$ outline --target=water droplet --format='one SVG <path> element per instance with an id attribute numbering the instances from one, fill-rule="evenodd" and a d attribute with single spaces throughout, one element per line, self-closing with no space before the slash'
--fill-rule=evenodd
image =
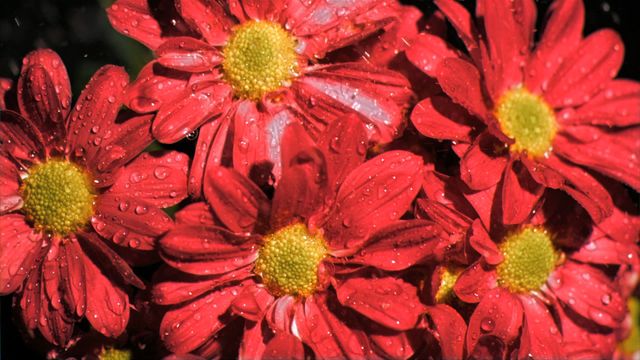
<path id="1" fill-rule="evenodd" d="M 480 327 L 483 332 L 488 332 L 492 331 L 495 327 L 495 321 L 490 318 L 485 318 L 481 320 L 481 322 Z"/>

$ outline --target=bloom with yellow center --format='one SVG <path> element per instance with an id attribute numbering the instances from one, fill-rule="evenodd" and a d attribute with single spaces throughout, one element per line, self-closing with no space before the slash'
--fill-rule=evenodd
<path id="1" fill-rule="evenodd" d="M 254 100 L 259 100 L 262 96 L 287 84 L 297 74 L 298 56 L 295 50 L 296 40 L 279 24 L 267 21 L 249 21 L 236 27 L 223 51 L 224 56 L 223 67 L 225 79 L 230 83 L 238 97 Z"/>
<path id="2" fill-rule="evenodd" d="M 95 191 L 91 183 L 90 176 L 82 169 L 73 163 L 66 160 L 52 159 L 31 168 L 20 189 L 24 203 L 23 209 L 29 219 L 36 228 L 52 234 L 64 236 L 77 230 L 87 224 L 94 212 L 94 205 Z"/>
<path id="3" fill-rule="evenodd" d="M 306 226 L 298 223 L 283 228 L 276 232 L 265 237 L 265 242 L 259 253 L 254 270 L 261 278 L 264 283 L 274 296 L 292 295 L 305 297 L 311 295 L 318 286 L 318 267 L 327 254 L 327 247 L 323 238 L 317 234 L 310 234 Z"/>
<path id="4" fill-rule="evenodd" d="M 547 231 L 542 228 L 534 227 L 526 227 L 507 236 L 499 246 L 499 248 L 504 257 L 504 261 L 497 266 L 498 282 L 501 286 L 506 288 L 515 293 L 521 293 L 538 290 L 547 280 L 549 276 L 554 269 L 558 260 L 558 256 L 552 243 L 551 237 Z"/>
<path id="5" fill-rule="evenodd" d="M 553 140 L 557 131 L 557 124 L 555 115 L 552 109 L 540 96 L 533 94 L 523 87 L 516 87 L 504 93 L 500 98 L 495 108 L 494 112 L 497 119 L 504 134 L 515 141 L 511 146 L 511 150 L 517 152 L 525 152 L 530 155 L 535 157 L 544 156 L 547 152 L 551 150 Z"/>

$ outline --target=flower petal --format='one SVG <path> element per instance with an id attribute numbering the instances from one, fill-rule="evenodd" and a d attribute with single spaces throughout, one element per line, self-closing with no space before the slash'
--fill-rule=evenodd
<path id="1" fill-rule="evenodd" d="M 169 265 L 179 270 L 196 275 L 217 275 L 240 269 L 256 260 L 257 256 L 256 237 L 236 235 L 222 228 L 216 227 L 182 226 L 176 228 L 170 232 L 159 241 L 160 255 Z"/>
<path id="2" fill-rule="evenodd" d="M 137 199 L 141 199 L 157 207 L 166 208 L 174 205 L 186 198 L 187 194 L 186 190 L 187 186 L 186 175 L 188 169 L 189 157 L 177 151 L 169 151 L 160 153 L 144 153 L 127 165 L 119 173 L 112 186 L 108 190 L 108 194 L 127 196 L 132 193 Z"/>
<path id="3" fill-rule="evenodd" d="M 440 96 L 434 96 L 423 100 L 415 106 L 411 115 L 411 121 L 419 132 L 428 137 L 444 140 L 451 140 L 471 142 L 471 133 L 474 129 L 474 121 L 465 109 L 452 102 L 448 97 Z"/>
<path id="4" fill-rule="evenodd" d="M 436 332 L 439 342 L 443 359 L 462 359 L 464 352 L 464 337 L 467 329 L 467 325 L 461 315 L 454 309 L 448 305 L 444 304 L 436 304 L 438 305 L 426 307 L 426 313 L 434 327 L 431 331 Z"/>
<path id="5" fill-rule="evenodd" d="M 523 308 L 518 298 L 510 293 L 507 289 L 498 288 L 486 294 L 471 316 L 468 327 L 467 336 L 467 353 L 473 356 L 476 354 L 491 354 L 500 358 L 507 354 L 507 348 L 518 338 L 521 327 L 523 323 Z M 495 338 L 500 342 L 502 346 L 490 346 L 486 341 L 490 343 L 491 338 Z"/>
<path id="6" fill-rule="evenodd" d="M 496 265 L 500 263 L 504 260 L 504 257 L 496 245 L 492 240 L 479 219 L 474 219 L 471 229 L 471 233 L 469 237 L 469 243 L 473 249 L 481 255 L 488 264 L 492 265 Z"/>
<path id="7" fill-rule="evenodd" d="M 399 73 L 359 63 L 345 63 L 320 67 L 299 77 L 292 85 L 293 91 L 296 95 L 298 105 L 321 124 L 326 124 L 342 117 L 347 113 L 357 114 L 366 125 L 369 138 L 376 142 L 387 143 L 399 136 L 401 131 L 404 127 L 404 112 L 412 94 L 410 90 L 410 83 Z"/>
<path id="8" fill-rule="evenodd" d="M 235 25 L 235 21 L 228 15 L 223 5 L 216 1 L 188 0 L 177 0 L 175 3 L 177 9 L 182 18 L 202 35 L 209 44 L 215 46 L 221 46 L 225 44 L 229 36 L 231 27 Z"/>
<path id="9" fill-rule="evenodd" d="M 235 232 L 248 232 L 252 231 L 261 217 L 268 213 L 269 209 L 269 202 L 266 196 L 255 184 L 235 170 L 229 169 L 222 167 L 212 167 L 206 175 L 204 182 L 204 196 L 214 212 L 223 223 L 231 230 Z"/>
<path id="10" fill-rule="evenodd" d="M 572 53 L 579 44 L 582 39 L 582 34 L 584 22 L 584 5 L 582 0 L 561 0 L 553 2 L 549 8 L 548 19 L 539 41 L 534 52 L 530 57 L 525 76 L 525 83 L 527 88 L 537 93 L 546 88 L 550 79 L 567 56 Z"/>
<path id="11" fill-rule="evenodd" d="M 204 42 L 190 37 L 186 36 L 184 37 L 173 37 L 162 43 L 155 51 L 158 63 L 168 68 L 181 71 L 194 73 L 212 71 L 213 68 L 222 62 L 222 54 L 215 48 Z"/>
<path id="12" fill-rule="evenodd" d="M 402 331 L 414 328 L 425 308 L 420 302 L 417 295 L 417 289 L 412 285 L 394 277 L 366 278 L 352 277 L 341 283 L 335 288 L 340 303 L 353 309 L 372 320 L 391 329 Z"/>
<path id="13" fill-rule="evenodd" d="M 128 83 L 128 76 L 124 68 L 111 65 L 107 65 L 100 68 L 93 76 L 80 95 L 68 118 L 67 129 L 67 150 L 76 161 L 91 168 L 98 162 L 95 158 L 105 137 L 109 137 L 108 133 L 112 130 L 118 112 L 123 102 L 125 89 Z"/>
<path id="14" fill-rule="evenodd" d="M 522 334 L 520 338 L 520 347 L 518 351 L 518 358 L 524 358 L 528 357 L 544 359 L 556 359 L 564 357 L 564 352 L 562 346 L 562 338 L 551 314 L 545 304 L 533 296 L 519 295 L 524 312 L 524 320 Z"/>
<path id="15" fill-rule="evenodd" d="M 7 295 L 19 289 L 22 285 L 26 276 L 39 261 L 39 257 L 43 255 L 40 250 L 43 241 L 41 233 L 35 231 L 27 222 L 23 215 L 19 214 L 10 214 L 0 216 L 0 295 Z"/>
<path id="16" fill-rule="evenodd" d="M 622 64 L 624 55 L 624 45 L 617 33 L 609 29 L 604 29 L 591 34 L 581 42 L 580 46 L 567 57 L 550 80 L 547 88 L 543 96 L 552 107 L 575 106 L 586 102 L 611 79 L 615 77 Z"/>
<path id="17" fill-rule="evenodd" d="M 478 44 L 479 34 L 475 26 L 471 15 L 462 4 L 452 0 L 435 0 L 435 3 L 456 31 L 459 37 L 461 38 L 467 49 L 474 59 L 477 59 L 479 52 L 479 48 Z"/>
<path id="18" fill-rule="evenodd" d="M 126 292 L 121 288 L 110 281 L 101 271 L 87 255 L 80 258 L 84 265 L 86 278 L 91 280 L 91 285 L 86 287 L 87 304 L 86 315 L 89 322 L 94 328 L 107 337 L 116 337 L 123 333 L 129 320 L 129 300 Z"/>
<path id="19" fill-rule="evenodd" d="M 442 61 L 447 58 L 464 58 L 461 52 L 454 48 L 441 37 L 427 33 L 421 33 L 416 38 L 414 42 L 406 51 L 407 58 L 418 68 L 431 77 L 435 77 L 439 74 L 436 70 Z"/>
<path id="20" fill-rule="evenodd" d="M 381 229 L 368 238 L 362 247 L 361 251 L 350 258 L 348 262 L 370 266 L 389 271 L 403 270 L 420 262 L 438 258 L 442 256 L 445 235 L 441 227 L 430 221 L 424 220 L 402 220 Z"/>
<path id="21" fill-rule="evenodd" d="M 23 202 L 19 192 L 20 185 L 19 184 L 20 177 L 15 164 L 11 160 L 0 154 L 0 215 L 16 210 L 22 207 Z"/>
<path id="22" fill-rule="evenodd" d="M 158 110 L 162 106 L 169 106 L 175 100 L 182 96 L 186 88 L 190 74 L 169 69 L 161 66 L 155 61 L 151 61 L 142 68 L 135 81 L 129 86 L 126 103 L 129 108 L 139 113 L 145 113 Z"/>
<path id="23" fill-rule="evenodd" d="M 210 207 L 204 202 L 197 202 L 187 205 L 175 213 L 175 219 L 176 225 L 187 225 L 210 226 L 220 226 L 222 225 L 214 216 Z"/>
<path id="24" fill-rule="evenodd" d="M 503 180 L 501 196 L 502 208 L 502 220 L 504 224 L 519 224 L 523 222 L 530 216 L 537 205 L 544 191 L 545 187 L 535 181 L 526 168 L 522 163 L 514 161 L 507 166 Z"/>
<path id="25" fill-rule="evenodd" d="M 611 328 L 617 328 L 625 318 L 626 306 L 624 301 L 614 284 L 603 272 L 588 265 L 569 261 L 559 267 L 551 276 L 555 279 L 549 281 L 551 290 L 563 304 L 582 316 L 593 321 L 599 325 Z"/>
<path id="26" fill-rule="evenodd" d="M 502 178 L 508 162 L 508 157 L 500 154 L 496 154 L 495 148 L 501 145 L 499 141 L 486 133 L 477 137 L 475 141 L 467 151 L 460 161 L 460 177 L 472 190 L 484 190 L 498 183 Z"/>
<path id="27" fill-rule="evenodd" d="M 352 248 L 376 229 L 400 218 L 407 210 L 420 189 L 422 178 L 422 159 L 405 151 L 388 151 L 360 165 L 349 174 L 339 189 L 332 212 L 328 215 L 327 222 L 324 228 L 326 237 L 333 252 Z"/>
<path id="28" fill-rule="evenodd" d="M 619 79 L 608 82 L 601 91 L 588 102 L 580 107 L 574 112 L 570 112 L 567 120 L 561 116 L 557 117 L 564 124 L 587 125 L 599 125 L 611 127 L 621 127 L 630 126 L 640 123 L 640 83 L 631 80 Z"/>
<path id="29" fill-rule="evenodd" d="M 477 262 L 465 269 L 459 276 L 453 288 L 455 295 L 463 301 L 470 303 L 476 303 L 484 299 L 487 293 L 498 287 L 497 280 L 497 274 L 493 267 L 488 266 L 484 261 L 477 261 Z"/>
<path id="30" fill-rule="evenodd" d="M 60 279 L 61 294 L 68 310 L 72 313 L 80 317 L 85 314 L 87 300 L 86 295 L 87 279 L 83 262 L 79 261 L 80 257 L 85 256 L 77 241 L 69 241 L 60 247 L 58 260 L 59 268 L 58 272 Z"/>
<path id="31" fill-rule="evenodd" d="M 180 97 L 160 108 L 154 121 L 152 129 L 154 137 L 159 141 L 163 143 L 174 143 L 184 138 L 185 136 L 198 128 L 208 120 L 219 114 L 223 113 L 231 100 L 231 89 L 229 85 L 223 82 L 209 81 L 204 81 L 192 85 L 190 89 L 184 91 Z"/>
<path id="32" fill-rule="evenodd" d="M 230 307 L 232 312 L 241 316 L 248 320 L 260 323 L 267 312 L 267 310 L 273 303 L 275 299 L 264 286 L 246 286 L 243 290 L 234 300 Z"/>
<path id="33" fill-rule="evenodd" d="M 480 74 L 475 66 L 466 60 L 455 58 L 446 58 L 440 64 L 436 70 L 437 74 L 436 77 L 444 92 L 456 103 L 463 107 L 472 114 L 482 119 L 488 114 L 488 109 L 484 99 L 482 84 Z"/>
<path id="34" fill-rule="evenodd" d="M 0 151 L 21 164 L 25 164 L 25 168 L 35 160 L 46 158 L 44 154 L 48 154 L 48 149 L 45 148 L 45 141 L 43 135 L 34 123 L 29 120 L 24 118 L 19 114 L 9 110 L 0 110 Z"/>
<path id="35" fill-rule="evenodd" d="M 162 30 L 157 19 L 156 19 L 147 0 L 118 0 L 107 9 L 107 15 L 111 24 L 118 32 L 131 37 L 139 41 L 148 47 L 154 49 L 162 43 Z"/>
<path id="36" fill-rule="evenodd" d="M 243 285 L 237 285 L 217 289 L 206 295 L 178 307 L 174 307 L 165 314 L 160 325 L 160 333 L 162 341 L 169 351 L 179 354 L 185 354 L 192 351 L 202 345 L 209 339 L 214 337 L 226 324 L 228 320 L 222 318 L 223 314 L 227 312 L 230 304 L 241 289 Z"/>

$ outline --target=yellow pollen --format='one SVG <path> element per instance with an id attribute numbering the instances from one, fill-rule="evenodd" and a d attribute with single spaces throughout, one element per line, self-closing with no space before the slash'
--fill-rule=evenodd
<path id="1" fill-rule="evenodd" d="M 319 235 L 311 235 L 305 225 L 297 223 L 281 229 L 276 232 L 265 237 L 265 242 L 259 253 L 255 266 L 254 272 L 261 277 L 263 282 L 274 296 L 292 295 L 305 297 L 311 295 L 315 290 L 318 284 L 318 278 L 317 273 L 319 264 L 327 254 L 327 249 L 324 239 Z"/>
<path id="2" fill-rule="evenodd" d="M 94 191 L 89 175 L 76 165 L 68 161 L 55 159 L 37 165 L 30 169 L 28 177 L 24 179 L 21 188 L 21 192 L 24 203 L 23 209 L 28 219 L 33 222 L 36 228 L 50 233 L 64 236 L 77 230 L 86 224 L 94 213 Z"/>
<path id="3" fill-rule="evenodd" d="M 224 59 L 223 63 L 224 77 L 232 86 L 237 97 L 258 100 L 264 95 L 286 85 L 296 74 L 298 57 L 295 50 L 296 42 L 292 36 L 279 24 L 267 21 L 249 21 L 236 27 L 223 51 Z"/>
<path id="4" fill-rule="evenodd" d="M 557 131 L 557 124 L 555 115 L 552 109 L 540 96 L 533 94 L 523 87 L 516 87 L 504 93 L 500 98 L 495 109 L 495 115 L 499 122 L 501 129 L 505 135 L 514 140 L 514 142 L 511 146 L 511 151 L 520 152 L 526 151 L 528 155 L 536 157 L 542 156 L 546 153 L 551 150 L 553 140 Z"/>
<path id="5" fill-rule="evenodd" d="M 440 279 L 440 284 L 438 289 L 435 295 L 435 299 L 437 303 L 446 303 L 454 299 L 455 295 L 453 288 L 462 270 L 460 269 L 450 269 L 449 267 L 445 267 L 441 270 Z"/>
<path id="6" fill-rule="evenodd" d="M 550 236 L 545 229 L 537 227 L 526 227 L 518 231 L 507 236 L 499 246 L 500 250 L 504 257 L 504 261 L 497 266 L 498 282 L 501 286 L 506 288 L 515 293 L 520 293 L 538 290 L 547 280 L 549 276 L 554 269 L 559 257 L 555 250 Z"/>
<path id="7" fill-rule="evenodd" d="M 132 360 L 132 354 L 131 350 L 125 349 L 103 348 L 98 356 L 98 360 Z"/>

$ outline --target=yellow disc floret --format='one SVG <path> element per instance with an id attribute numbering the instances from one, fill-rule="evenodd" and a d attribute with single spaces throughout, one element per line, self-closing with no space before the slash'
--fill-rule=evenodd
<path id="1" fill-rule="evenodd" d="M 293 37 L 279 24 L 266 21 L 249 21 L 236 27 L 223 52 L 224 56 L 223 67 L 225 79 L 231 84 L 237 97 L 258 100 L 264 95 L 283 86 L 295 76 L 297 69 L 297 54 L 295 50 L 296 43 Z"/>
<path id="2" fill-rule="evenodd" d="M 23 181 L 21 192 L 24 203 L 23 209 L 36 228 L 50 233 L 64 236 L 75 231 L 86 224 L 94 213 L 94 190 L 88 174 L 76 165 L 68 161 L 54 159 L 37 165 L 30 169 L 28 176 Z"/>
<path id="3" fill-rule="evenodd" d="M 511 145 L 511 151 L 520 152 L 526 151 L 530 155 L 536 157 L 542 156 L 546 153 L 551 150 L 553 140 L 557 131 L 557 124 L 555 115 L 552 109 L 540 96 L 533 94 L 523 87 L 517 87 L 504 93 L 500 98 L 495 109 L 495 115 L 504 134 L 514 140 L 514 144 Z"/>
<path id="4" fill-rule="evenodd" d="M 98 357 L 99 360 L 131 360 L 133 356 L 131 350 L 125 349 L 107 348 L 103 348 L 100 353 Z"/>
<path id="5" fill-rule="evenodd" d="M 506 288 L 515 293 L 520 293 L 539 290 L 554 269 L 559 257 L 553 246 L 551 238 L 547 231 L 542 228 L 534 227 L 526 227 L 506 237 L 503 242 L 499 245 L 500 250 L 504 256 L 504 261 L 497 266 L 498 282 L 501 286 Z"/>
<path id="6" fill-rule="evenodd" d="M 453 288 L 461 272 L 461 269 L 459 269 L 444 267 L 440 272 L 440 282 L 439 286 L 435 295 L 435 301 L 438 303 L 446 303 L 454 299 L 455 295 Z"/>
<path id="7" fill-rule="evenodd" d="M 261 277 L 263 282 L 274 296 L 292 295 L 299 296 L 308 296 L 314 292 L 318 284 L 318 278 L 317 273 L 319 264 L 327 254 L 327 247 L 321 235 L 311 235 L 304 224 L 294 224 L 281 229 L 274 233 L 265 237 L 265 243 L 259 252 L 254 271 Z"/>

